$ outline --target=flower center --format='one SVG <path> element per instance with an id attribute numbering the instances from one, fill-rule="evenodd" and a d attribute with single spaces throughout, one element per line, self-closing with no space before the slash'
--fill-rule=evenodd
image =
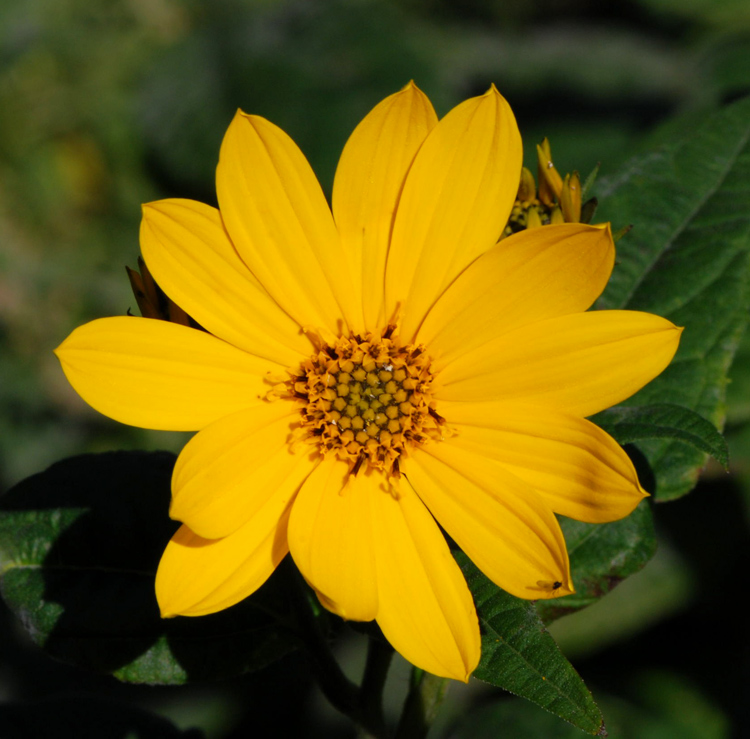
<path id="1" fill-rule="evenodd" d="M 303 434 L 318 444 L 321 453 L 334 453 L 353 464 L 355 474 L 364 462 L 395 476 L 399 475 L 399 458 L 411 446 L 419 446 L 430 438 L 439 439 L 444 421 L 435 410 L 431 395 L 431 387 L 434 376 L 430 369 L 430 360 L 421 346 L 407 345 L 401 346 L 391 336 L 391 328 L 381 337 L 370 334 L 365 337 L 342 337 L 302 363 L 300 375 L 291 380 L 293 395 L 304 403 L 301 413 Z"/>

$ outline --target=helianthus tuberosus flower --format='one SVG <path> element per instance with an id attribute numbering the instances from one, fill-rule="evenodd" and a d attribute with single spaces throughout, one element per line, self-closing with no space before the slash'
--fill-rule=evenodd
<path id="1" fill-rule="evenodd" d="M 144 206 L 141 242 L 144 259 L 161 289 L 207 331 L 145 317 L 102 318 L 76 329 L 56 352 L 72 385 L 90 405 L 120 422 L 148 428 L 199 431 L 179 456 L 173 476 L 172 516 L 184 524 L 167 547 L 156 578 L 157 597 L 164 616 L 207 614 L 229 607 L 257 590 L 288 552 L 324 605 L 347 620 L 377 620 L 387 638 L 409 661 L 436 674 L 465 680 L 479 662 L 480 638 L 474 603 L 438 523 L 489 578 L 516 596 L 531 599 L 556 597 L 573 591 L 565 543 L 554 512 L 593 523 L 627 516 L 644 495 L 631 462 L 616 443 L 584 417 L 624 400 L 666 368 L 677 347 L 680 330 L 657 315 L 624 311 L 586 312 L 606 285 L 615 259 L 609 226 L 564 224 L 523 231 L 498 243 L 517 193 L 521 163 L 521 139 L 510 107 L 493 87 L 485 95 L 465 101 L 438 122 L 429 100 L 412 84 L 378 104 L 349 137 L 338 167 L 330 210 L 306 159 L 288 136 L 267 120 L 238 112 L 224 138 L 217 173 L 219 210 L 190 200 L 164 200 Z"/>

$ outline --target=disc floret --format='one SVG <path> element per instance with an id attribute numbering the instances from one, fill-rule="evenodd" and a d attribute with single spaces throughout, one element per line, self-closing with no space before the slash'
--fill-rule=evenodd
<path id="1" fill-rule="evenodd" d="M 442 438 L 443 418 L 436 412 L 431 392 L 434 376 L 430 368 L 430 359 L 421 345 L 401 345 L 393 335 L 393 326 L 382 335 L 369 333 L 363 338 L 359 336 L 341 337 L 332 344 L 323 345 L 318 352 L 302 363 L 299 374 L 290 381 L 293 396 L 302 402 L 300 431 L 305 438 L 318 445 L 322 454 L 332 453 L 352 463 L 354 473 L 358 471 L 364 463 L 393 475 L 399 475 L 399 457 L 411 447 L 422 445 L 429 440 Z"/>

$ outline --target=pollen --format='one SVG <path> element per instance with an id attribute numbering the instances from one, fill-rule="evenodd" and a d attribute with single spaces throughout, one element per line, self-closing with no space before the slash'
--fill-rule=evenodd
<path id="1" fill-rule="evenodd" d="M 319 448 L 321 454 L 333 454 L 351 463 L 354 471 L 359 471 L 365 464 L 394 476 L 399 476 L 399 458 L 413 448 L 444 437 L 445 421 L 436 411 L 431 392 L 434 378 L 429 357 L 422 346 L 401 345 L 393 335 L 395 327 L 389 326 L 384 333 L 340 338 L 331 345 L 323 345 L 318 352 L 302 363 L 299 371 L 289 382 L 290 395 L 301 403 L 300 435 Z"/>

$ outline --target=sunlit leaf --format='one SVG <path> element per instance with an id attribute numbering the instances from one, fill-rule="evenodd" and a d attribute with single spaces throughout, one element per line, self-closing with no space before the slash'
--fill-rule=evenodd
<path id="1" fill-rule="evenodd" d="M 748 319 L 750 303 L 750 99 L 744 99 L 708 117 L 702 124 L 655 150 L 639 156 L 597 188 L 600 204 L 596 220 L 611 221 L 615 228 L 633 223 L 634 229 L 618 243 L 617 264 L 610 282 L 597 307 L 622 308 L 654 312 L 685 328 L 677 356 L 668 369 L 625 404 L 633 407 L 668 403 L 691 409 L 720 429 L 724 424 L 727 374 Z M 655 498 L 667 501 L 689 492 L 706 460 L 706 452 L 679 440 L 661 438 L 637 442 L 655 474 Z"/>

